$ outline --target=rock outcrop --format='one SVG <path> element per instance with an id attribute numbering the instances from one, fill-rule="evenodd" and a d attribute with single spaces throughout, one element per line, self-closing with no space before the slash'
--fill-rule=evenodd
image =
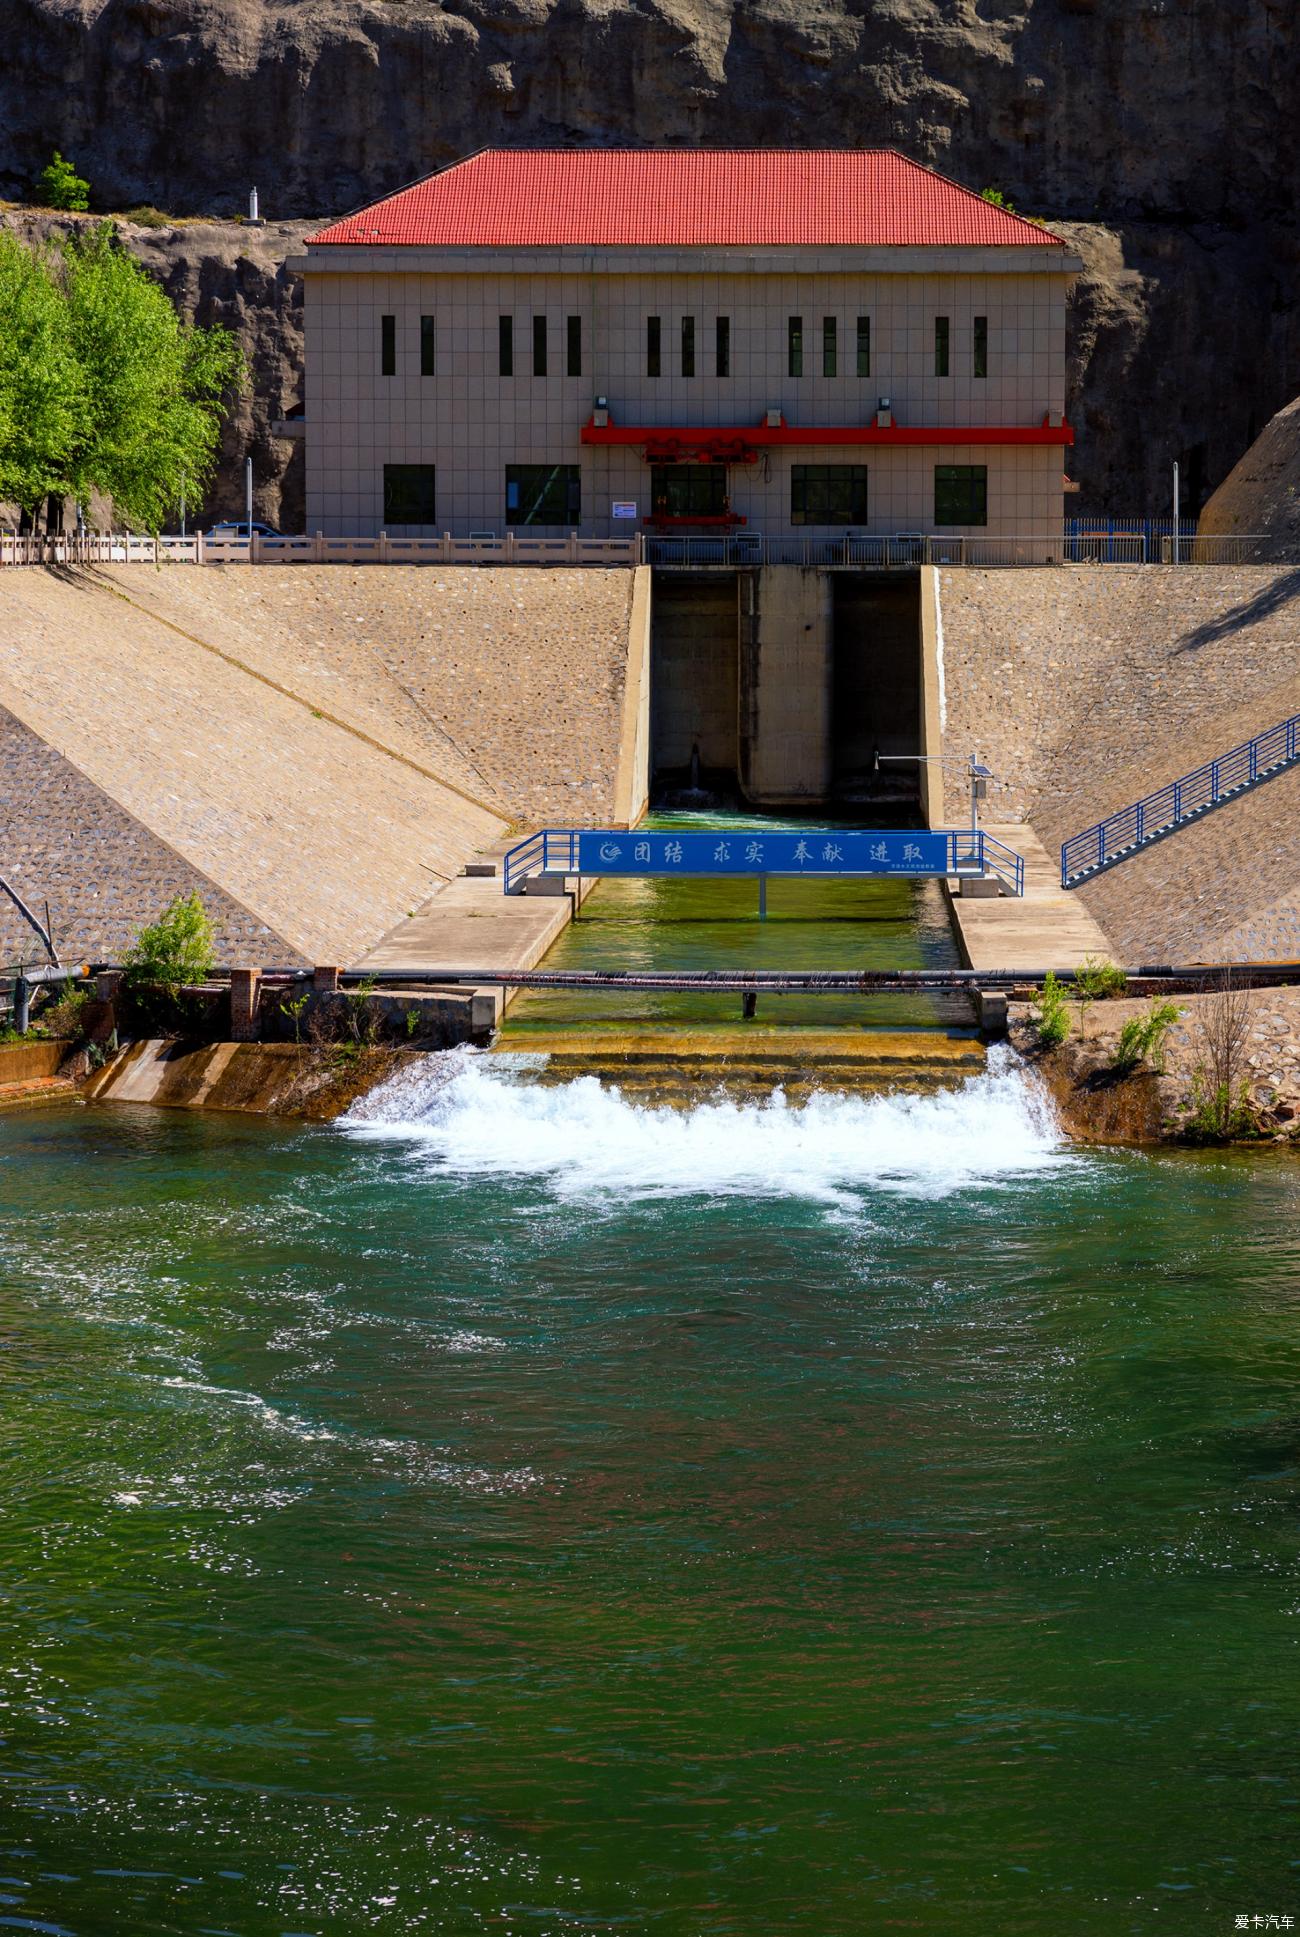
<path id="1" fill-rule="evenodd" d="M 617 0 L 51 0 L 12 7 L 0 93 L 0 190 L 24 194 L 56 142 L 91 180 L 106 208 L 150 201 L 182 213 L 240 211 L 253 181 L 276 218 L 341 210 L 486 144 L 658 142 L 673 146 L 895 145 L 978 186 L 991 181 L 1025 205 L 1058 218 L 1235 221 L 1291 217 L 1300 125 L 1295 10 L 1282 0 L 983 0 Z"/>
<path id="2" fill-rule="evenodd" d="M 1201 517 L 1200 532 L 1206 535 L 1239 537 L 1256 540 L 1242 551 L 1244 560 L 1266 562 L 1277 556 L 1293 556 L 1300 537 L 1300 398 L 1277 413 L 1211 497 Z"/>

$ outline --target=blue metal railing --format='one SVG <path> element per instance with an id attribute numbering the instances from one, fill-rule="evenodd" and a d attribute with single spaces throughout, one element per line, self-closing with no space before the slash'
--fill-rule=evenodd
<path id="1" fill-rule="evenodd" d="M 946 844 L 943 868 L 917 870 L 951 877 L 992 875 L 1013 895 L 1024 895 L 1025 867 L 1023 857 L 981 829 L 930 830 L 930 837 L 941 836 Z M 579 838 L 592 830 L 568 829 L 541 829 L 508 850 L 503 861 L 503 891 L 508 895 L 521 892 L 529 878 L 545 874 L 579 875 Z M 730 867 L 727 872 L 759 876 L 800 870 L 778 868 L 758 862 L 751 867 Z M 830 875 L 884 873 L 892 870 L 853 867 L 829 870 Z M 672 874 L 689 873 L 691 868 L 672 867 L 654 871 Z M 589 875 L 602 871 L 589 866 L 581 871 Z M 868 830 L 852 830 L 860 836 Z"/>
<path id="2" fill-rule="evenodd" d="M 1066 889 L 1112 866 L 1206 812 L 1300 761 L 1300 717 L 1299 713 L 1214 760 L 1190 772 L 1066 841 L 1061 848 L 1061 882 Z"/>

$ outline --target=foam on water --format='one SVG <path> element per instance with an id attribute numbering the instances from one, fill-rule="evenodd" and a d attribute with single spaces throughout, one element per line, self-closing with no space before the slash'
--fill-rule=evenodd
<path id="1" fill-rule="evenodd" d="M 826 1091 L 795 1108 L 779 1093 L 759 1103 L 717 1097 L 686 1110 L 635 1103 L 591 1076 L 552 1086 L 523 1081 L 482 1054 L 458 1050 L 402 1072 L 365 1098 L 340 1126 L 357 1138 L 401 1140 L 443 1172 L 469 1177 L 508 1176 L 536 1178 L 562 1198 L 709 1195 L 792 1196 L 838 1202 L 873 1190 L 936 1198 L 967 1187 L 985 1187 L 1071 1163 L 1047 1100 L 1007 1049 L 991 1051 L 987 1070 L 948 1092 L 869 1094 Z"/>

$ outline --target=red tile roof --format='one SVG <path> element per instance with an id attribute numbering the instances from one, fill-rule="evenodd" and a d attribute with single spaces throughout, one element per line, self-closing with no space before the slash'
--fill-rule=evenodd
<path id="1" fill-rule="evenodd" d="M 313 244 L 529 247 L 547 246 L 718 247 L 785 246 L 1005 245 L 1062 247 L 1061 239 L 892 150 L 582 150 L 484 150 L 333 224 L 308 240 Z"/>

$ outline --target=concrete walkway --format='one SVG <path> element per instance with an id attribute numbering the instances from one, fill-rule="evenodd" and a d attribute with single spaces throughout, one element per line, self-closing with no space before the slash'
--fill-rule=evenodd
<path id="1" fill-rule="evenodd" d="M 504 895 L 501 863 L 509 842 L 485 849 L 479 859 L 497 864 L 494 876 L 460 876 L 388 932 L 356 966 L 376 973 L 381 981 L 385 970 L 527 969 L 536 966 L 572 918 L 575 894 Z M 476 1014 L 486 1015 L 478 1003 L 492 1001 L 496 1022 L 517 992 L 485 987 L 474 989 Z M 586 899 L 596 881 L 589 879 L 582 882 L 582 900 Z M 566 886 L 576 892 L 577 882 L 566 877 Z"/>
<path id="2" fill-rule="evenodd" d="M 1021 897 L 981 898 L 949 893 L 960 952 L 966 966 L 975 969 L 1073 969 L 1087 956 L 1114 960 L 1110 943 L 1076 891 L 1062 890 L 1058 861 L 1048 854 L 1028 823 L 989 825 L 983 830 L 1025 858 L 1025 894 Z"/>

